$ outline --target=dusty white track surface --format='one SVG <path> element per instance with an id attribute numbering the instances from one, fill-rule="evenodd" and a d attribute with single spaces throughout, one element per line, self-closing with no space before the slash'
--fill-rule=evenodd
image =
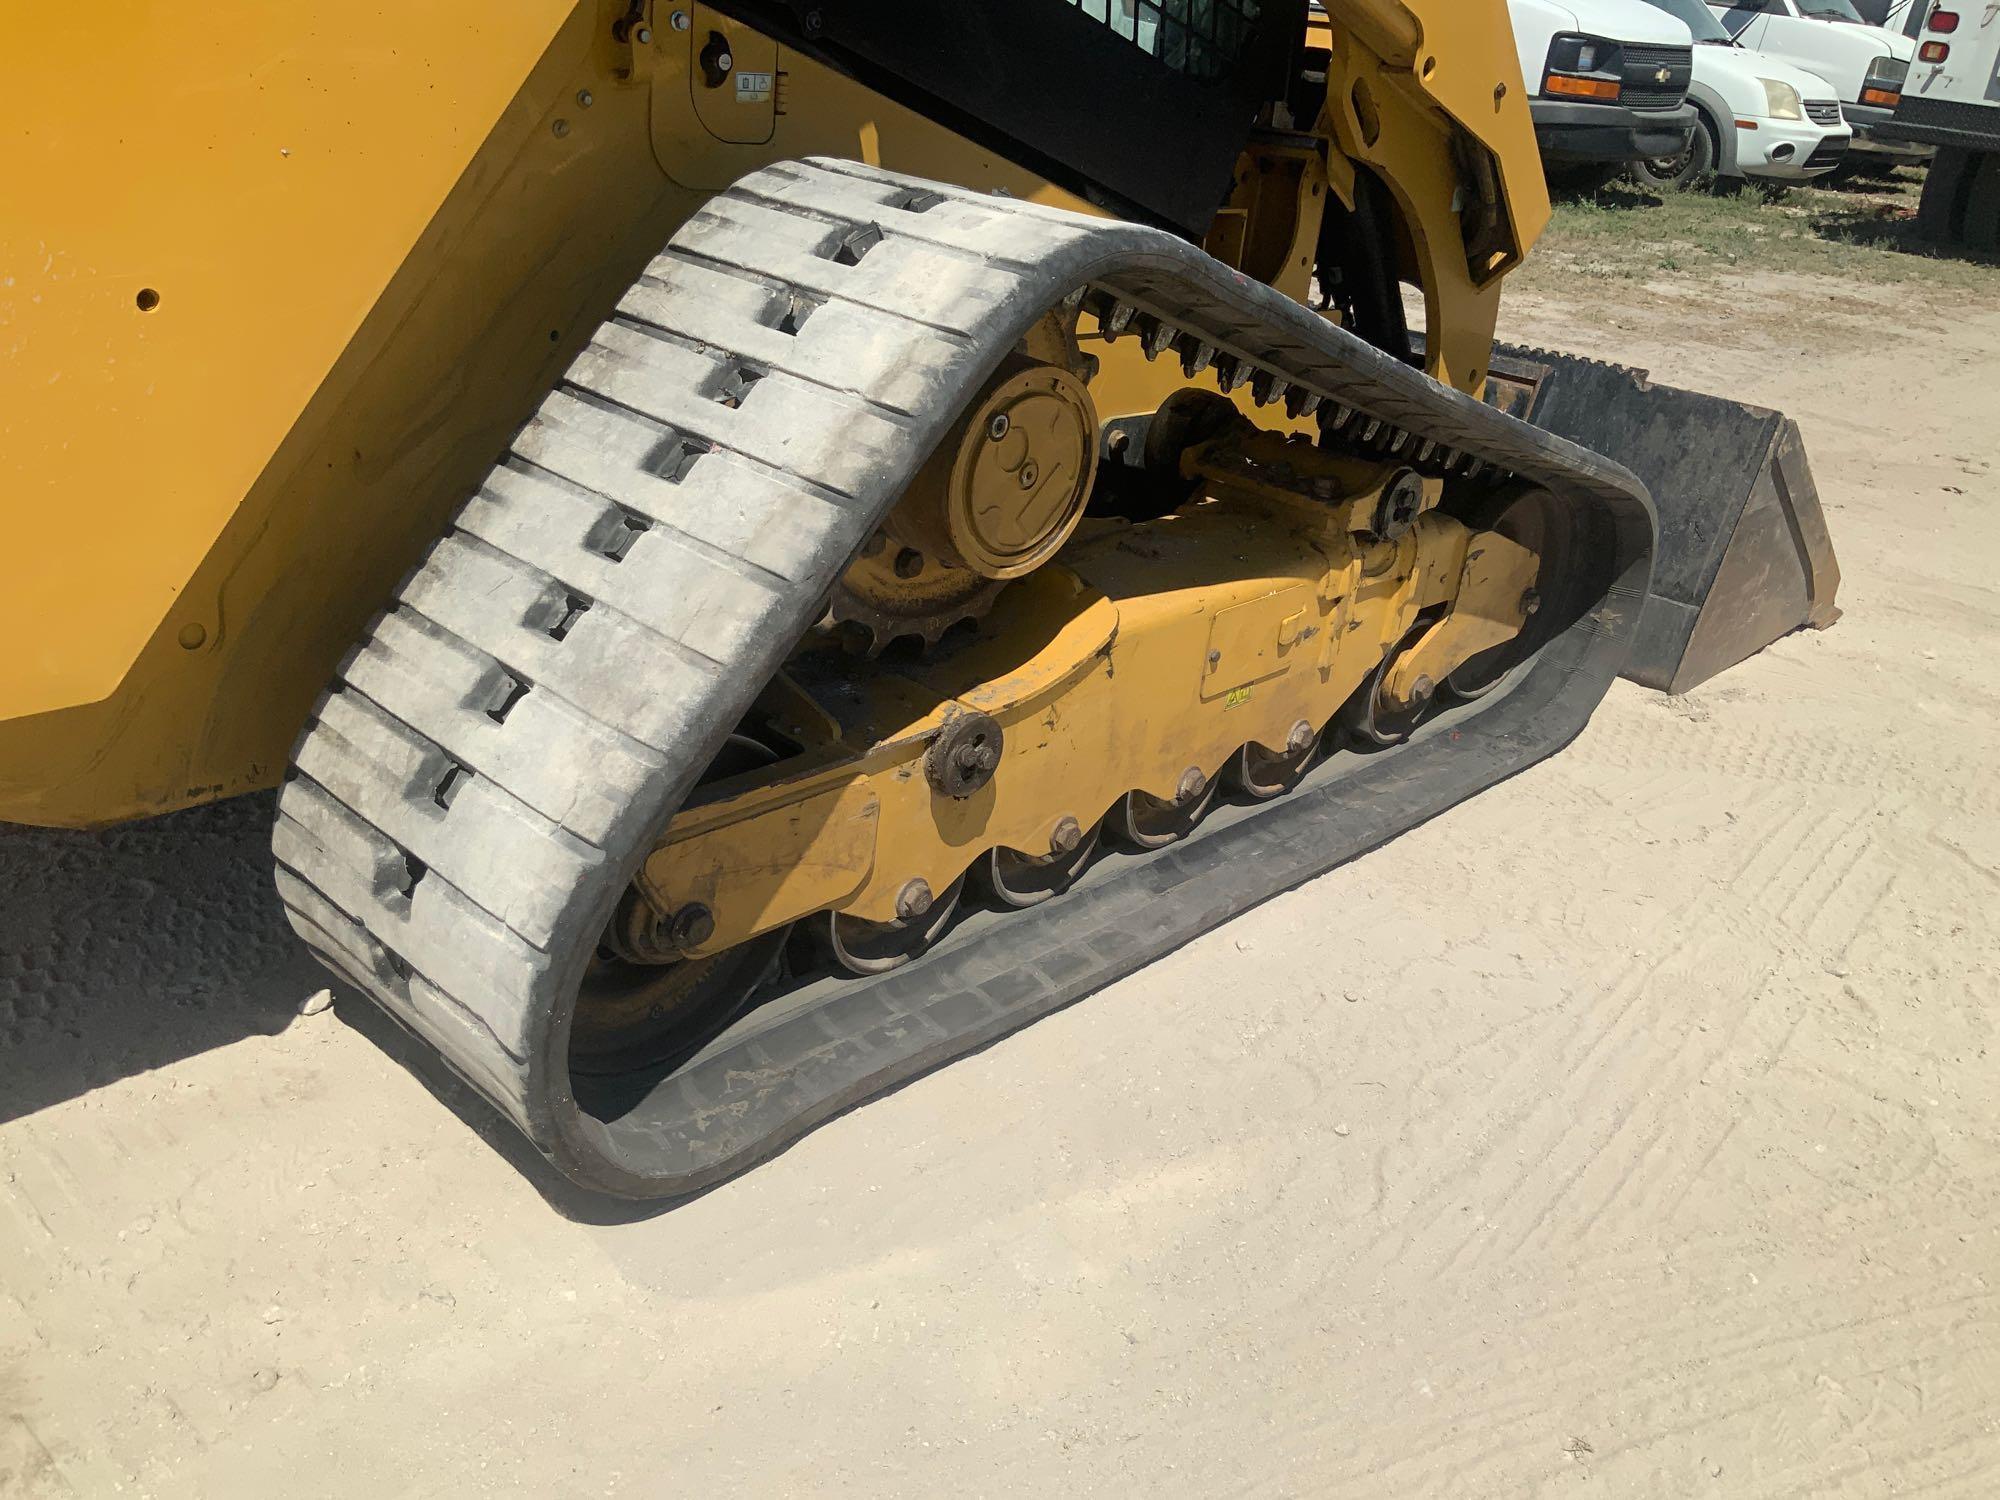
<path id="1" fill-rule="evenodd" d="M 748 1177 L 667 1215 L 593 1224 L 458 1092 L 437 1098 L 394 1060 L 407 1046 L 355 998 L 297 1017 L 322 980 L 281 924 L 267 874 L 265 799 L 99 837 L 0 832 L 0 1495 L 23 1496 L 952 1493 L 1754 1496 L 2000 1493 L 2000 653 L 2000 312 L 1771 276 L 1699 309 L 1619 286 L 1629 305 L 1518 303 L 1509 334 L 1651 366 L 1661 378 L 1777 404 L 1802 420 L 1844 572 L 1845 619 L 1672 702 L 1620 683 L 1581 742 L 1549 763 L 1027 1032 L 844 1118 Z"/>

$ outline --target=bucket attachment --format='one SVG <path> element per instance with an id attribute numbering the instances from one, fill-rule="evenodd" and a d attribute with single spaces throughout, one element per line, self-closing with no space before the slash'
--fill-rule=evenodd
<path id="1" fill-rule="evenodd" d="M 1687 691 L 1799 627 L 1826 628 L 1840 616 L 1834 599 L 1840 576 L 1797 424 L 1776 411 L 1650 382 L 1645 371 L 1539 350 L 1498 346 L 1487 383 L 1488 402 L 1627 467 L 1649 488 L 1657 510 L 1659 531 L 1651 587 L 1623 676 L 1671 694 Z"/>

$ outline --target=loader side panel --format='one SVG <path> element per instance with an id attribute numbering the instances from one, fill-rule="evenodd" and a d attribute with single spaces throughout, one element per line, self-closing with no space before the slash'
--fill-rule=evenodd
<path id="1" fill-rule="evenodd" d="M 1068 194 L 821 66 L 779 53 L 785 107 L 761 141 L 699 91 L 698 42 L 727 19 L 694 5 L 700 26 L 619 39 L 626 0 L 522 0 L 474 11 L 434 0 L 301 8 L 218 0 L 196 22 L 170 9 L 140 9 L 108 28 L 95 13 L 43 6 L 24 16 L 0 53 L 0 124 L 16 148 L 0 242 L 0 493 L 7 495 L 0 586 L 27 625 L 20 648 L 0 656 L 0 820 L 94 827 L 275 784 L 314 697 L 357 635 L 638 268 L 713 189 L 777 156 L 821 150 L 1079 207 Z M 88 58 L 99 85 L 80 91 L 57 58 Z"/>
<path id="2" fill-rule="evenodd" d="M 22 7 L 0 58 L 0 105 L 10 143 L 8 209 L 0 223 L 0 313 L 8 349 L 0 414 L 0 486 L 9 496 L 7 549 L 0 551 L 0 590 L 39 626 L 33 650 L 0 658 L 0 712 L 9 717 L 71 706 L 108 694 L 168 609 L 176 632 L 218 634 L 212 599 L 181 597 L 184 585 L 280 445 L 566 18 L 567 0 L 499 7 L 469 47 L 460 7 L 285 7 L 217 0 L 196 24 L 174 7 L 138 7 L 111 25 L 87 7 Z M 87 89 L 55 60 L 70 59 L 99 78 Z"/>
<path id="3" fill-rule="evenodd" d="M 495 401 L 507 388 L 493 368 L 457 361 L 507 269 L 464 241 L 464 224 L 502 175 L 540 128 L 521 82 L 579 67 L 588 44 L 567 0 L 525 0 L 479 13 L 440 4 L 291 7 L 218 0 L 197 21 L 175 7 L 139 7 L 110 24 L 86 7 L 25 8 L 0 53 L 0 111 L 10 143 L 8 209 L 0 218 L 0 491 L 8 496 L 0 589 L 32 628 L 27 648 L 0 655 L 0 818 L 95 823 L 183 804 L 275 776 L 288 736 L 244 735 L 236 708 L 215 702 L 219 681 L 249 653 L 269 656 L 260 697 L 284 697 L 293 725 L 355 614 L 343 610 L 322 643 L 259 639 L 275 615 L 315 636 L 332 600 L 392 582 L 394 541 L 412 545 L 428 520 L 405 514 L 421 480 L 467 438 L 441 419 L 467 391 Z M 548 364 L 549 327 L 482 330 L 510 364 Z M 427 293 L 447 262 L 460 289 Z M 95 76 L 83 89 L 61 58 Z M 196 744 L 224 744 L 205 767 Z"/>

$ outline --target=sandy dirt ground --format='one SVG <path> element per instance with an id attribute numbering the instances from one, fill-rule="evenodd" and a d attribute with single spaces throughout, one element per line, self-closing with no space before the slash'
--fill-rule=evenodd
<path id="1" fill-rule="evenodd" d="M 265 877 L 265 803 L 255 799 L 101 837 L 0 831 L 0 1492 L 10 1496 L 1022 1494 L 1841 1496 L 2000 1495 L 2000 1060 L 1989 1055 L 2000 1004 L 2000 595 L 2000 307 L 1938 293 L 1766 275 L 1688 294 L 1624 284 L 1516 300 L 1508 331 L 1782 407 L 1802 420 L 1845 574 L 1837 628 L 1791 639 L 1683 700 L 1618 685 L 1581 741 L 1552 761 L 1030 1030 L 829 1125 L 769 1165 L 673 1213 L 620 1217 L 570 1199 L 466 1098 L 435 1094 L 397 1063 L 406 1046 L 357 999 L 298 1016 L 323 979 L 284 930 Z"/>

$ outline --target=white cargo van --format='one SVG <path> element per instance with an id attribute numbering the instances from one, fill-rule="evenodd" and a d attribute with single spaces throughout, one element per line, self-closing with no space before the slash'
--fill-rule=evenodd
<path id="1" fill-rule="evenodd" d="M 1687 24 L 1695 41 L 1690 99 L 1699 117 L 1687 150 L 1677 157 L 1647 159 L 1633 165 L 1631 174 L 1644 185 L 1659 188 L 1699 186 L 1714 179 L 1782 182 L 1806 180 L 1831 172 L 1844 157 L 1852 136 L 1832 87 L 1820 77 L 1735 42 L 1701 0 L 1647 0 Z"/>
<path id="2" fill-rule="evenodd" d="M 1641 0 L 1509 0 L 1509 9 L 1538 143 L 1545 163 L 1617 165 L 1651 157 L 1669 157 L 1686 150 L 1696 116 L 1686 97 L 1691 73 L 1692 38 L 1686 25 Z"/>
<path id="3" fill-rule="evenodd" d="M 1854 135 L 1851 152 L 1895 159 L 1924 160 L 1929 149 L 1877 138 L 1874 131 L 1892 118 L 1915 46 L 1908 36 L 1866 23 L 1849 0 L 1710 0 L 1709 6 L 1731 36 L 1749 48 L 1784 61 L 1833 84 Z"/>

